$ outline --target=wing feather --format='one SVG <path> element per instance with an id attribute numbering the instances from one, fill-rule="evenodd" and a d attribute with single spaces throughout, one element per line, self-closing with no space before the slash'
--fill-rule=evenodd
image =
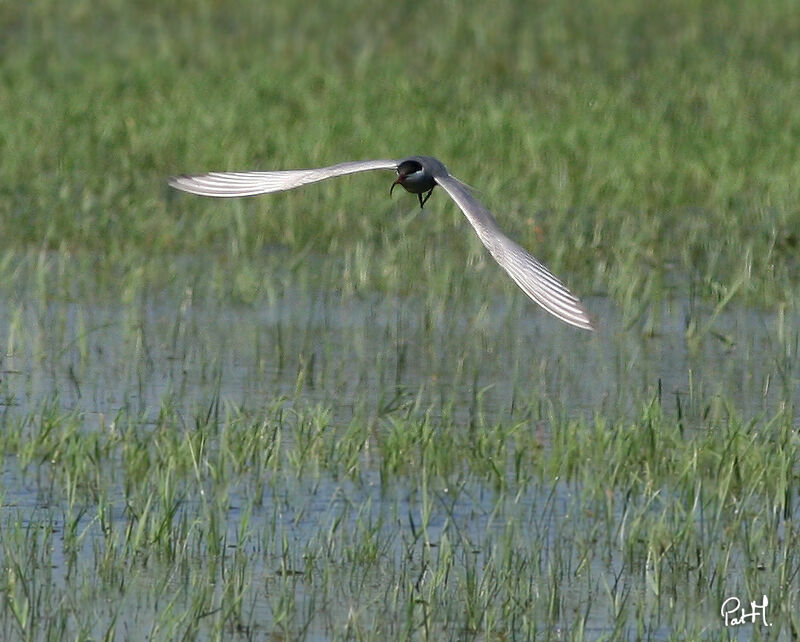
<path id="1" fill-rule="evenodd" d="M 342 163 L 322 168 L 273 171 L 229 172 L 214 172 L 203 174 L 175 176 L 169 180 L 169 185 L 179 190 L 197 195 L 222 198 L 250 196 L 288 190 L 334 177 L 379 169 L 394 170 L 400 162 L 395 160 L 368 160 Z"/>
<path id="2" fill-rule="evenodd" d="M 503 233 L 490 211 L 472 196 L 465 184 L 449 174 L 437 174 L 435 178 L 438 183 L 460 208 L 475 230 L 478 236 L 497 262 L 529 297 L 547 311 L 563 321 L 576 327 L 593 330 L 593 325 L 583 305 L 547 267 Z"/>

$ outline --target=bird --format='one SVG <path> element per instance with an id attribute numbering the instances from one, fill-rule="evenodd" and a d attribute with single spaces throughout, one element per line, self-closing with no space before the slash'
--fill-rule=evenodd
<path id="1" fill-rule="evenodd" d="M 489 253 L 526 295 L 548 312 L 567 324 L 592 331 L 594 326 L 583 304 L 547 267 L 504 233 L 490 211 L 472 195 L 470 186 L 453 176 L 442 162 L 431 156 L 411 156 L 400 160 L 373 160 L 351 161 L 319 168 L 270 171 L 216 172 L 200 174 L 184 174 L 170 178 L 168 184 L 175 189 L 201 196 L 223 198 L 252 196 L 289 190 L 330 178 L 375 170 L 394 170 L 397 176 L 390 188 L 390 196 L 396 186 L 400 185 L 409 193 L 417 195 L 421 209 L 426 204 L 436 186 L 441 187 L 460 209 Z"/>

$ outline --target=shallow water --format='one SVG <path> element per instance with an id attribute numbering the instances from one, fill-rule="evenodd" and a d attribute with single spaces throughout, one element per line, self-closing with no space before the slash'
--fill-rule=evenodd
<path id="1" fill-rule="evenodd" d="M 659 398 L 666 411 L 682 418 L 688 431 L 695 430 L 716 396 L 735 400 L 735 409 L 745 420 L 773 415 L 781 404 L 798 402 L 798 390 L 793 368 L 798 328 L 774 314 L 745 309 L 728 309 L 715 320 L 712 331 L 693 343 L 685 337 L 691 306 L 686 302 L 665 303 L 657 312 L 657 333 L 644 337 L 637 326 L 624 328 L 613 303 L 588 296 L 586 304 L 600 322 L 596 334 L 563 326 L 509 289 L 487 301 L 479 295 L 434 306 L 423 298 L 344 293 L 311 285 L 315 280 L 300 268 L 283 274 L 270 294 L 249 305 L 215 299 L 185 286 L 205 283 L 206 260 L 188 260 L 170 283 L 151 291 L 146 287 L 126 303 L 104 297 L 101 288 L 78 291 L 43 296 L 47 289 L 6 287 L 0 302 L 0 337 L 7 351 L 1 362 L 0 409 L 3 424 L 34 420 L 45 403 L 77 416 L 87 430 L 113 425 L 118 416 L 144 416 L 143 425 L 156 429 L 163 407 L 175 408 L 189 430 L 195 418 L 223 404 L 254 416 L 278 400 L 288 408 L 328 407 L 331 425 L 343 426 L 421 407 L 434 419 L 446 415 L 457 425 L 525 422 L 547 442 L 547 403 L 559 414 L 590 420 L 596 416 L 636 419 L 645 399 Z M 276 607 L 268 600 L 274 585 L 292 584 L 297 608 L 308 621 L 305 637 L 322 640 L 331 634 L 344 611 L 386 598 L 370 594 L 381 587 L 376 568 L 373 586 L 368 578 L 321 601 L 298 575 L 310 561 L 308 552 L 343 544 L 349 533 L 371 528 L 399 569 L 406 555 L 439 555 L 445 526 L 459 534 L 458 563 L 480 574 L 487 559 L 517 551 L 523 564 L 546 564 L 550 555 L 568 556 L 566 568 L 580 568 L 580 530 L 586 508 L 576 496 L 575 484 L 555 480 L 546 488 L 530 483 L 520 495 L 506 495 L 468 474 L 453 473 L 450 484 L 430 489 L 436 505 L 428 522 L 418 488 L 384 481 L 379 463 L 365 462 L 358 480 L 343 479 L 322 469 L 308 479 L 287 476 L 268 480 L 261 509 L 247 518 L 254 535 L 244 552 L 237 545 L 242 509 L 253 491 L 250 480 L 230 488 L 225 540 L 231 556 L 250 555 L 246 574 L 253 585 L 266 587 L 247 596 L 255 636 L 269 634 Z M 15 522 L 51 533 L 48 581 L 68 592 L 70 573 L 62 547 L 66 515 L 64 490 L 47 486 L 47 461 L 21 470 L 14 457 L 5 457 L 2 475 L 2 525 Z M 118 633 L 152 629 L 158 605 L 149 596 L 154 584 L 169 582 L 158 572 L 136 567 L 130 569 Z M 577 604 L 603 591 L 603 576 L 622 572 L 620 559 L 590 557 L 591 570 L 572 586 Z M 78 525 L 87 535 L 76 564 L 92 568 L 105 535 L 89 509 Z M 121 480 L 115 479 L 109 491 L 111 524 L 124 525 L 125 502 Z M 593 607 L 587 621 L 589 637 L 611 632 L 607 612 Z M 288 538 L 289 552 L 282 554 L 265 540 L 276 529 Z M 183 500 L 178 512 L 195 520 L 203 497 Z M 101 635 L 113 609 L 95 604 L 99 619 L 93 634 Z M 522 559 L 532 551 L 518 543 L 532 536 L 538 543 L 538 559 Z M 655 624 L 648 634 L 668 638 L 668 630 Z"/>
<path id="2" fill-rule="evenodd" d="M 656 335 L 643 337 L 637 327 L 623 327 L 615 306 L 605 300 L 587 297 L 587 305 L 598 320 L 599 330 L 592 334 L 564 326 L 514 292 L 512 303 L 497 295 L 493 301 L 448 301 L 448 308 L 431 314 L 424 300 L 387 298 L 376 294 L 362 297 L 296 287 L 288 283 L 275 298 L 251 305 L 193 300 L 191 292 L 180 288 L 144 295 L 134 304 L 64 300 L 43 302 L 28 291 L 0 300 L 0 336 L 11 349 L 3 358 L 2 406 L 21 413 L 50 397 L 66 409 L 112 416 L 121 409 L 156 413 L 166 396 L 176 397 L 188 406 L 208 399 L 211 392 L 246 407 L 262 396 L 295 395 L 298 370 L 308 368 L 303 391 L 304 399 L 334 404 L 343 422 L 350 418 L 354 408 L 366 404 L 374 410 L 382 394 L 450 394 L 466 409 L 481 390 L 482 409 L 490 422 L 511 414 L 518 392 L 541 391 L 574 415 L 635 412 L 643 395 L 659 392 L 665 407 L 690 406 L 693 397 L 706 399 L 716 392 L 735 393 L 739 411 L 747 418 L 774 412 L 778 404 L 799 396 L 793 356 L 798 329 L 775 314 L 746 309 L 727 310 L 715 320 L 712 331 L 694 345 L 686 337 L 689 303 L 672 301 L 656 312 L 661 324 Z M 779 324 L 788 341 L 778 343 Z"/>

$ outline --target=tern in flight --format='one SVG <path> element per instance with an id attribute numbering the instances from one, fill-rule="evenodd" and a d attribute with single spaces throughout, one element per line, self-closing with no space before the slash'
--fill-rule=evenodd
<path id="1" fill-rule="evenodd" d="M 450 174 L 445 165 L 435 158 L 424 156 L 413 156 L 400 160 L 371 160 L 347 162 L 321 168 L 274 171 L 218 172 L 173 177 L 168 181 L 172 187 L 193 194 L 218 198 L 251 196 L 288 190 L 334 177 L 374 170 L 393 170 L 398 174 L 390 189 L 390 195 L 396 185 L 400 185 L 407 191 L 418 196 L 420 207 L 429 199 L 435 187 L 440 186 L 458 206 L 474 229 L 481 241 L 496 261 L 528 296 L 547 311 L 566 323 L 580 328 L 593 330 L 592 323 L 583 305 L 549 269 L 519 245 L 503 233 L 491 212 L 472 195 L 468 186 Z"/>

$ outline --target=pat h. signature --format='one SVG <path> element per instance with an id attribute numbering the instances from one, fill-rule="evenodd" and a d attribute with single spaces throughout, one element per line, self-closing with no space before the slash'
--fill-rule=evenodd
<path id="1" fill-rule="evenodd" d="M 722 604 L 720 611 L 721 615 L 724 619 L 724 625 L 727 627 L 733 627 L 748 623 L 754 624 L 760 620 L 760 625 L 768 627 L 773 625 L 767 621 L 767 609 L 769 601 L 766 595 L 763 595 L 761 602 L 753 601 L 750 602 L 750 611 L 748 612 L 745 607 L 741 606 L 741 601 L 736 597 L 728 597 Z"/>

